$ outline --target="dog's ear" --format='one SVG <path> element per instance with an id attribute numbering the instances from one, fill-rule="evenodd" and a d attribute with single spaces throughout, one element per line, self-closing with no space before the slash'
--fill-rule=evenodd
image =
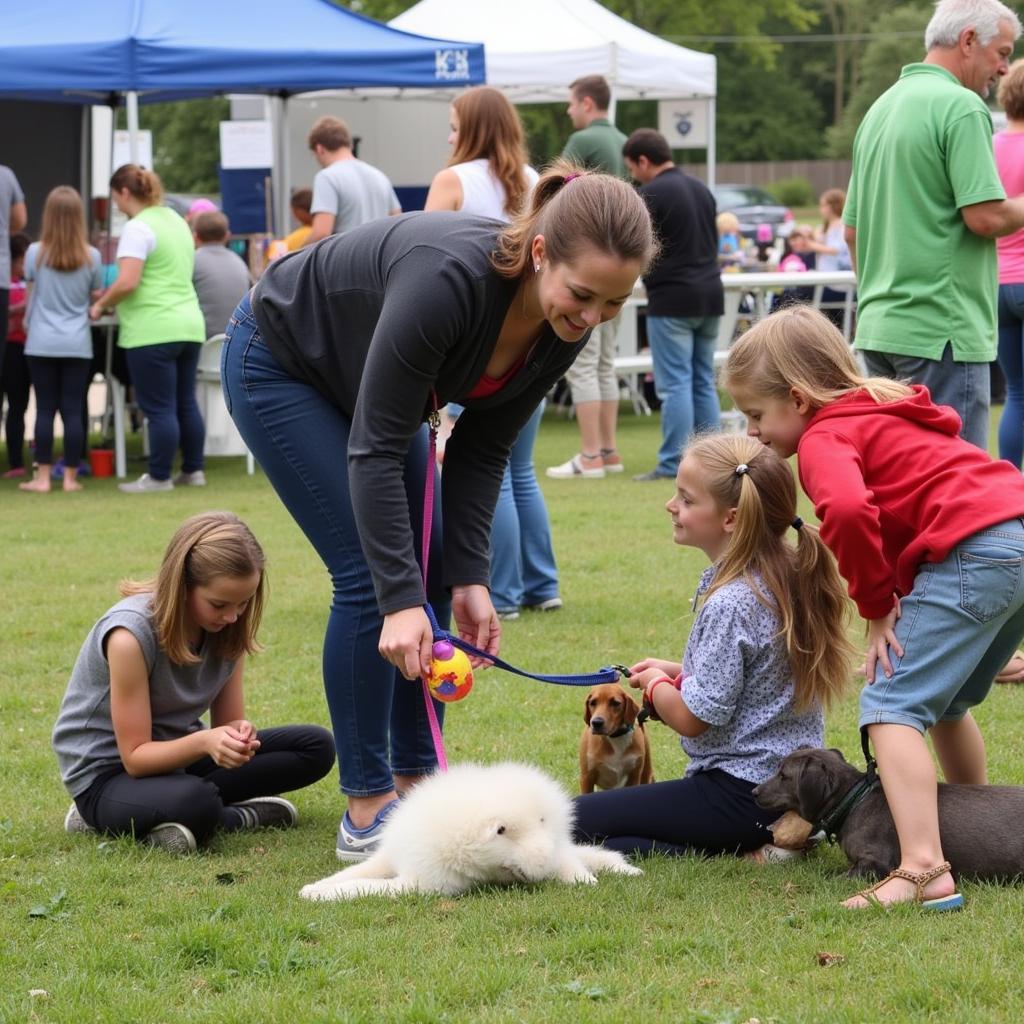
<path id="1" fill-rule="evenodd" d="M 590 701 L 593 695 L 593 690 L 590 690 L 586 696 L 585 701 L 584 720 L 585 724 L 589 725 L 591 721 L 592 713 L 591 715 Z"/>
<path id="2" fill-rule="evenodd" d="M 812 822 L 818 818 L 820 811 L 827 799 L 832 788 L 828 770 L 821 760 L 813 756 L 802 757 L 796 781 L 798 808 L 801 817 Z"/>
<path id="3" fill-rule="evenodd" d="M 636 721 L 639 709 L 634 700 L 627 694 L 623 692 L 624 708 L 624 720 L 626 725 L 634 725 Z"/>

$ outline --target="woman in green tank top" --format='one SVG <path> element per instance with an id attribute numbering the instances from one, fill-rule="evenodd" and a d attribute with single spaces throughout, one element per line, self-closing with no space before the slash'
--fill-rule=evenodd
<path id="1" fill-rule="evenodd" d="M 204 320 L 192 282 L 194 244 L 188 225 L 175 211 L 162 205 L 163 189 L 157 174 L 133 164 L 122 165 L 113 175 L 110 184 L 117 209 L 131 218 L 122 233 L 117 253 L 118 277 L 89 311 L 94 320 L 107 308 L 119 306 L 119 345 L 125 350 L 137 402 L 148 421 L 150 448 L 148 471 L 135 482 L 119 485 L 122 492 L 141 493 L 170 490 L 176 485 L 205 486 L 203 463 L 205 429 L 195 395 L 196 368 L 205 334 Z M 171 481 L 172 464 L 179 444 L 182 450 L 181 472 Z"/>

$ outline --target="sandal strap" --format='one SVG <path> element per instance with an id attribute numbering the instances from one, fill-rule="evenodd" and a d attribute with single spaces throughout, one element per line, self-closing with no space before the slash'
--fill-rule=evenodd
<path id="1" fill-rule="evenodd" d="M 899 868 L 894 869 L 884 878 L 857 894 L 870 902 L 878 900 L 874 895 L 877 890 L 893 878 L 898 878 L 909 881 L 916 886 L 916 902 L 920 903 L 924 901 L 924 889 L 929 882 L 942 875 L 951 871 L 951 865 L 947 860 L 924 872 L 914 872 Z"/>

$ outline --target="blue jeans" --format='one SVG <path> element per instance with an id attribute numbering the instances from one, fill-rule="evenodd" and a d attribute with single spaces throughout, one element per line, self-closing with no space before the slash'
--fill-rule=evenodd
<path id="1" fill-rule="evenodd" d="M 547 509 L 534 470 L 533 451 L 544 407 L 542 403 L 521 431 L 511 451 L 494 515 L 491 536 L 491 597 L 495 608 L 502 611 L 539 603 L 559 595 L 559 587 Z"/>
<path id="2" fill-rule="evenodd" d="M 437 763 L 419 683 L 406 681 L 377 651 L 382 621 L 351 505 L 347 461 L 350 419 L 310 385 L 294 379 L 278 365 L 263 341 L 246 296 L 229 322 L 222 352 L 222 381 L 227 407 L 240 432 L 288 510 L 320 556 L 330 575 L 333 593 L 323 650 L 323 679 L 338 755 L 342 791 L 354 797 L 387 793 L 394 787 L 393 774 L 417 775 L 433 770 Z M 419 558 L 425 474 L 429 459 L 426 427 L 416 437 L 406 459 L 405 479 L 416 550 Z M 428 597 L 442 626 L 448 623 L 451 608 L 441 586 L 441 496 L 435 491 Z M 440 720 L 443 706 L 435 703 Z"/>
<path id="3" fill-rule="evenodd" d="M 940 360 L 866 350 L 862 352 L 869 375 L 882 376 L 927 386 L 933 403 L 952 407 L 962 420 L 961 437 L 984 451 L 988 451 L 990 398 L 990 381 L 989 362 L 955 362 L 951 344 L 947 343 Z"/>
<path id="4" fill-rule="evenodd" d="M 162 481 L 170 478 L 175 454 L 180 444 L 182 451 L 182 471 L 190 473 L 204 468 L 205 427 L 196 397 L 196 373 L 202 344 L 194 342 L 172 342 L 127 349 L 125 354 L 137 402 L 148 422 L 150 452 L 148 472 L 153 479 Z"/>
<path id="5" fill-rule="evenodd" d="M 986 528 L 960 542 L 941 563 L 924 563 L 919 567 L 911 592 L 901 600 L 901 613 L 894 630 L 905 654 L 900 659 L 890 650 L 893 674 L 889 679 L 877 668 L 875 682 L 861 691 L 860 726 L 881 723 L 909 725 L 922 732 L 941 720 L 958 720 L 987 696 L 996 675 L 1012 655 L 1024 634 L 1024 520 L 1015 519 Z"/>
<path id="6" fill-rule="evenodd" d="M 714 353 L 718 337 L 720 317 L 669 317 L 647 316 L 647 334 L 652 356 L 656 392 L 662 401 L 661 414 L 662 443 L 659 450 L 657 473 L 667 476 L 675 477 L 683 447 L 695 430 L 717 429 L 720 424 L 720 407 L 714 376 Z"/>
<path id="7" fill-rule="evenodd" d="M 998 434 L 999 456 L 1020 468 L 1024 459 L 1024 283 L 1018 284 L 1001 284 L 999 288 L 998 311 L 998 361 L 1006 380 L 1006 397 Z"/>

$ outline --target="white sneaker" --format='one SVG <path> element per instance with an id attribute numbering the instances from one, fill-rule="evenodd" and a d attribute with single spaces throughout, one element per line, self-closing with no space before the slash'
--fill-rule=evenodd
<path id="1" fill-rule="evenodd" d="M 174 485 L 170 479 L 164 480 L 156 480 L 147 473 L 143 473 L 135 482 L 119 484 L 119 490 L 125 493 L 146 493 L 173 490 Z"/>
<path id="2" fill-rule="evenodd" d="M 805 857 L 805 851 L 784 849 L 773 844 L 765 844 L 761 848 L 743 853 L 743 859 L 760 864 L 776 864 Z"/>
<path id="3" fill-rule="evenodd" d="M 198 470 L 191 472 L 179 472 L 173 479 L 173 487 L 190 486 L 195 486 L 197 487 L 206 486 L 207 481 L 203 470 Z"/>
<path id="4" fill-rule="evenodd" d="M 73 800 L 65 816 L 64 823 L 64 829 L 68 834 L 88 833 L 95 832 L 95 829 L 88 825 L 78 810 L 76 803 Z"/>
<path id="5" fill-rule="evenodd" d="M 563 601 L 559 595 L 551 598 L 543 600 L 535 604 L 529 604 L 523 605 L 527 610 L 534 611 L 547 612 L 559 610 L 563 608 Z"/>
<path id="6" fill-rule="evenodd" d="M 545 472 L 547 477 L 558 479 L 589 478 L 604 478 L 606 472 L 603 465 L 596 468 L 585 468 L 582 464 L 580 456 L 578 453 L 565 463 L 558 466 L 548 467 Z"/>
<path id="7" fill-rule="evenodd" d="M 169 853 L 181 856 L 197 852 L 198 845 L 194 835 L 190 829 L 182 824 L 175 822 L 166 822 L 156 826 L 142 838 L 142 842 L 153 847 L 163 849 Z"/>

